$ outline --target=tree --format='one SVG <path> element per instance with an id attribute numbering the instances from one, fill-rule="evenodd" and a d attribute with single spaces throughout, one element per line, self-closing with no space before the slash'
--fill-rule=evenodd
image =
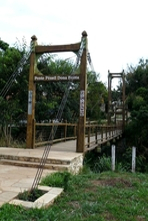
<path id="1" fill-rule="evenodd" d="M 148 60 L 140 59 L 139 63 L 136 67 L 130 66 L 128 68 L 126 76 L 126 94 L 128 94 L 128 95 L 134 92 L 139 88 L 141 87 L 148 88 Z"/>
<path id="2" fill-rule="evenodd" d="M 104 84 L 100 81 L 98 81 L 99 76 L 96 73 L 92 72 L 88 72 L 88 79 L 87 96 L 87 118 L 89 118 L 91 120 L 96 120 L 100 121 L 101 119 L 105 117 L 104 111 L 102 112 L 101 108 L 103 104 L 105 106 L 107 103 L 107 90 Z"/>
<path id="3" fill-rule="evenodd" d="M 1 133 L 4 137 L 6 141 L 6 145 L 9 145 L 11 137 L 11 128 L 12 124 L 17 124 L 22 117 L 21 115 L 27 112 L 27 108 L 28 80 L 27 81 L 28 75 L 23 74 L 28 72 L 28 66 L 24 67 L 23 72 L 18 75 L 16 79 L 12 77 L 17 69 L 17 65 L 20 60 L 26 51 L 25 50 L 25 46 L 20 47 L 16 43 L 14 47 L 9 47 L 8 43 L 0 42 L 1 47 L 0 56 L 0 90 L 2 91 L 0 100 L 1 120 L 0 119 L 1 125 Z"/>
<path id="4" fill-rule="evenodd" d="M 6 100 L 1 97 L 0 100 L 0 124 L 1 130 L 0 132 L 1 136 L 5 141 L 5 145 L 8 146 L 10 145 L 11 139 L 12 126 L 17 124 L 15 118 L 18 113 L 20 113 L 21 110 L 19 108 L 19 101 L 17 100 L 12 100 L 10 99 Z"/>
<path id="5" fill-rule="evenodd" d="M 142 155 L 143 159 L 147 160 L 148 158 L 148 141 L 147 137 L 148 125 L 148 76 L 148 60 L 144 61 L 145 60 L 141 59 L 136 67 L 130 67 L 126 75 L 126 92 L 128 108 L 130 112 L 130 119 L 125 131 L 125 135 L 127 140 L 128 145 L 132 146 L 136 146 L 138 151 L 138 155 Z"/>
<path id="6" fill-rule="evenodd" d="M 8 50 L 9 44 L 5 42 L 0 39 L 0 50 L 2 51 L 6 51 L 7 48 Z"/>

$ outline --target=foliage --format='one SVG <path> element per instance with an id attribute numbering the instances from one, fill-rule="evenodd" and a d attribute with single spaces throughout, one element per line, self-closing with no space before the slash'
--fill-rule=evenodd
<path id="1" fill-rule="evenodd" d="M 71 176 L 71 174 L 70 173 L 65 171 L 66 172 L 57 172 L 49 175 L 42 179 L 41 184 L 42 185 L 50 186 L 55 187 L 61 187 L 65 189 L 63 190 L 66 190 L 68 185 L 68 182 Z"/>
<path id="2" fill-rule="evenodd" d="M 19 108 L 19 104 L 18 100 L 14 100 L 16 101 L 9 99 L 10 100 L 6 100 L 1 97 L 0 98 L 0 118 L 1 132 L 1 136 L 4 137 L 6 143 L 4 144 L 7 146 L 11 145 L 10 144 L 11 138 L 11 133 L 13 124 L 16 122 L 16 118 L 17 114 L 21 112 L 21 110 Z"/>
<path id="3" fill-rule="evenodd" d="M 98 152 L 93 151 L 86 153 L 84 160 L 84 166 L 89 167 L 92 172 L 97 173 L 101 173 L 107 171 L 111 171 L 111 148 L 107 146 L 103 146 L 101 150 L 101 153 L 96 153 Z M 126 142 L 120 146 L 122 144 L 117 143 L 116 146 L 117 146 L 116 150 L 116 154 L 115 171 L 118 172 L 131 172 L 132 170 L 132 148 L 131 146 L 127 146 L 126 143 Z M 147 149 L 143 148 L 143 150 L 136 148 L 136 171 L 139 172 L 146 173 L 148 172 L 147 159 Z"/>
<path id="4" fill-rule="evenodd" d="M 111 169 L 111 157 L 106 155 L 104 152 L 102 155 L 95 153 L 97 152 L 90 151 L 92 152 L 88 153 L 85 155 L 84 164 L 85 165 L 89 166 L 92 171 L 96 173 L 100 173 L 104 171 L 110 171 Z"/>
<path id="5" fill-rule="evenodd" d="M 116 90 L 115 87 L 112 92 L 112 101 L 121 101 L 122 99 L 122 84 L 118 85 L 120 86 L 117 86 Z"/>
<path id="6" fill-rule="evenodd" d="M 20 47 L 20 45 L 16 43 L 14 47 L 10 47 L 6 42 L 6 45 L 5 50 L 0 53 L 0 87 L 1 91 L 3 88 L 3 93 L 1 93 L 0 102 L 0 116 L 1 132 L 0 130 L 1 135 L 5 138 L 6 142 L 6 146 L 10 146 L 11 136 L 11 126 L 17 123 L 25 116 L 26 116 L 27 106 L 28 83 L 27 79 L 28 75 L 22 75 L 22 73 L 28 73 L 28 64 L 17 77 L 17 79 L 15 79 L 15 72 L 17 69 L 17 65 L 21 58 L 26 52 L 25 49 L 27 48 L 24 40 L 23 43 Z"/>
<path id="7" fill-rule="evenodd" d="M 9 46 L 9 44 L 5 42 L 0 39 L 0 50 L 4 50 L 5 51 Z"/>
<path id="8" fill-rule="evenodd" d="M 135 93 L 139 88 L 144 87 L 142 88 L 147 88 L 148 86 L 148 60 L 140 59 L 139 63 L 136 67 L 130 66 L 129 65 L 128 70 L 126 76 L 126 94 L 128 94 L 128 95 L 132 93 Z"/>
<path id="9" fill-rule="evenodd" d="M 26 201 L 34 202 L 36 200 L 44 194 L 47 192 L 44 191 L 39 189 L 35 189 L 33 190 L 29 192 L 30 191 L 25 191 L 21 193 L 18 194 L 17 199 L 21 200 Z"/>
<path id="10" fill-rule="evenodd" d="M 104 154 L 101 158 L 100 156 L 98 162 L 95 163 L 94 167 L 94 171 L 98 172 L 109 171 L 111 170 L 111 157 L 106 157 Z"/>
<path id="11" fill-rule="evenodd" d="M 98 120 L 105 118 L 105 109 L 103 113 L 101 110 L 101 106 L 107 104 L 107 90 L 104 84 L 100 81 L 98 81 L 99 76 L 96 75 L 96 74 L 89 72 L 88 73 L 88 79 L 87 96 L 87 118 L 89 118 L 89 120 Z"/>
<path id="12" fill-rule="evenodd" d="M 128 106 L 128 110 L 130 111 L 130 116 L 128 120 L 128 123 L 125 129 L 125 135 L 128 147 L 135 146 L 136 146 L 137 150 L 137 158 L 138 156 L 141 160 L 141 156 L 144 164 L 148 159 L 148 141 L 147 137 L 148 125 L 148 95 L 147 97 L 148 91 L 148 60 L 146 60 L 140 59 L 139 64 L 135 67 L 130 66 L 128 69 L 126 76 L 126 102 Z"/>

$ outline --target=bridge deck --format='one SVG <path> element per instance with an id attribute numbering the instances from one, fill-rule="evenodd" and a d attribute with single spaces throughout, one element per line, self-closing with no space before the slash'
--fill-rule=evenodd
<path id="1" fill-rule="evenodd" d="M 84 152 L 86 152 L 95 148 L 100 145 L 102 145 L 122 135 L 122 130 L 116 130 L 116 133 L 111 133 L 109 132 L 101 134 L 97 134 L 97 139 L 95 135 L 89 136 L 87 135 L 85 139 L 85 148 Z M 76 139 L 72 139 L 74 140 L 70 140 L 58 142 L 57 143 L 53 141 L 52 148 L 51 146 L 51 151 L 66 152 L 71 152 L 75 153 L 76 151 L 76 147 L 77 143 Z M 43 147 L 37 147 L 38 150 L 38 148 L 43 149 L 45 148 L 45 146 Z"/>

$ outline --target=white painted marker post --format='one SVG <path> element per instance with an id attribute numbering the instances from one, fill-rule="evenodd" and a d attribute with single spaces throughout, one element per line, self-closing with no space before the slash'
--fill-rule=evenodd
<path id="1" fill-rule="evenodd" d="M 136 147 L 133 146 L 132 149 L 132 172 L 135 172 L 136 162 Z"/>
<path id="2" fill-rule="evenodd" d="M 112 145 L 111 147 L 112 161 L 112 171 L 115 171 L 115 145 Z"/>

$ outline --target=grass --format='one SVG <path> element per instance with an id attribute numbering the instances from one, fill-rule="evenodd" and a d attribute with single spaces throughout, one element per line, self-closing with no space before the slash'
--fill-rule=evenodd
<path id="1" fill-rule="evenodd" d="M 85 169 L 78 175 L 68 175 L 68 173 L 55 173 L 55 175 L 52 174 L 52 178 L 49 176 L 41 182 L 43 183 L 41 184 L 50 185 L 52 179 L 52 184 L 62 187 L 66 187 L 64 193 L 58 198 L 56 200 L 53 205 L 48 208 L 44 209 L 31 209 L 27 210 L 21 207 L 7 204 L 3 205 L 0 209 L 0 220 L 3 221 L 70 221 L 104 221 L 108 220 L 115 221 L 144 221 L 148 220 L 148 209 L 147 205 L 148 199 L 148 174 L 136 173 L 135 174 L 124 172 L 114 172 L 108 171 L 100 173 L 95 173 L 91 171 L 87 168 L 83 168 Z"/>
<path id="2" fill-rule="evenodd" d="M 18 194 L 17 199 L 21 200 L 26 201 L 34 202 L 36 200 L 41 196 L 47 192 L 42 190 L 36 189 L 31 190 L 33 191 L 25 191 L 21 193 Z"/>
<path id="3" fill-rule="evenodd" d="M 65 192 L 66 191 L 68 187 L 68 183 L 72 175 L 68 172 L 64 171 L 66 172 L 58 172 L 51 174 L 50 175 L 45 177 L 46 178 L 43 178 L 40 184 L 42 185 L 56 187 L 60 187 L 64 188 Z"/>

